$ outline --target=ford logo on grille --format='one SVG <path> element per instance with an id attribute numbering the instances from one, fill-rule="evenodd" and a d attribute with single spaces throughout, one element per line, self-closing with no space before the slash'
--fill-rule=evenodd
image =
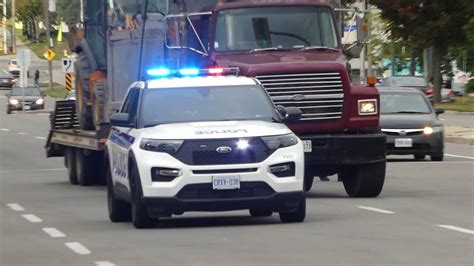
<path id="1" fill-rule="evenodd" d="M 231 148 L 227 146 L 222 146 L 220 147 L 219 147 L 215 150 L 219 153 L 228 153 L 232 151 L 232 148 Z"/>

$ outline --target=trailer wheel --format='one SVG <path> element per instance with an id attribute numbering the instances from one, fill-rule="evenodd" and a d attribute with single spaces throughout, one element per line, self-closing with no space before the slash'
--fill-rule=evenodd
<path id="1" fill-rule="evenodd" d="M 339 177 L 342 179 L 345 189 L 347 193 L 350 197 L 377 197 L 381 193 L 384 183 L 385 178 L 386 162 L 384 161 L 370 164 L 354 166 L 345 168 L 339 173 Z"/>
<path id="2" fill-rule="evenodd" d="M 92 72 L 86 55 L 82 50 L 78 55 L 78 59 L 75 64 L 76 84 L 76 94 L 77 92 L 76 101 L 76 109 L 77 115 L 81 129 L 89 130 L 94 129 L 94 124 L 92 120 L 92 114 L 90 106 L 87 105 L 87 102 L 90 96 L 89 83 L 90 76 Z"/>
<path id="3" fill-rule="evenodd" d="M 93 156 L 87 156 L 84 154 L 84 150 L 82 149 L 77 148 L 75 153 L 76 161 L 75 159 L 76 165 L 76 172 L 77 178 L 79 185 L 84 186 L 88 186 L 92 184 L 94 179 L 93 172 L 95 170 Z"/>
<path id="4" fill-rule="evenodd" d="M 72 185 L 77 185 L 78 183 L 77 173 L 76 166 L 75 149 L 73 148 L 65 148 L 64 156 L 65 160 L 65 162 L 68 172 L 68 176 L 69 180 Z"/>

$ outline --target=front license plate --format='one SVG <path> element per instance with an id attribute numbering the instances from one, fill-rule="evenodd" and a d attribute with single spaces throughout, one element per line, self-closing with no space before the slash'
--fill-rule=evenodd
<path id="1" fill-rule="evenodd" d="M 26 105 L 24 106 L 24 110 L 29 110 L 32 108 L 30 106 Z"/>
<path id="2" fill-rule="evenodd" d="M 305 152 L 312 152 L 312 141 L 310 140 L 302 140 L 304 151 Z"/>
<path id="3" fill-rule="evenodd" d="M 223 190 L 240 189 L 240 176 L 236 175 L 238 176 L 213 176 L 212 179 L 213 190 Z"/>
<path id="4" fill-rule="evenodd" d="M 398 138 L 396 139 L 395 140 L 395 147 L 401 147 L 399 148 L 408 147 L 412 147 L 413 143 L 412 145 L 412 139 L 410 138 Z"/>

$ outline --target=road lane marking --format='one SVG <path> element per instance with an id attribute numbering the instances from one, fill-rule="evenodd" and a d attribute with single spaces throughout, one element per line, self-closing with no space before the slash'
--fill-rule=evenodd
<path id="1" fill-rule="evenodd" d="M 3 128 L 0 130 L 7 132 L 11 131 L 10 130 L 10 129 Z"/>
<path id="2" fill-rule="evenodd" d="M 471 230 L 455 226 L 451 225 L 436 225 L 439 227 L 447 229 L 464 233 L 474 235 L 474 230 Z"/>
<path id="3" fill-rule="evenodd" d="M 25 219 L 32 223 L 39 223 L 43 221 L 43 220 L 36 216 L 32 214 L 24 214 L 26 215 L 22 215 Z"/>
<path id="4" fill-rule="evenodd" d="M 461 158 L 474 160 L 474 157 L 464 156 L 449 154 L 445 154 L 443 155 L 452 157 Z"/>
<path id="5" fill-rule="evenodd" d="M 16 203 L 9 203 L 6 205 L 12 209 L 12 210 L 16 211 L 21 212 L 25 210 L 22 206 Z"/>
<path id="6" fill-rule="evenodd" d="M 115 266 L 117 265 L 109 261 L 95 261 L 94 263 L 98 266 Z"/>
<path id="7" fill-rule="evenodd" d="M 78 242 L 69 242 L 64 244 L 70 249 L 76 253 L 80 255 L 86 255 L 91 253 L 92 252 L 80 243 Z"/>
<path id="8" fill-rule="evenodd" d="M 27 135 L 27 133 L 23 132 L 20 132 L 16 134 L 20 135 Z"/>
<path id="9" fill-rule="evenodd" d="M 66 236 L 66 235 L 57 229 L 55 228 L 43 228 L 42 230 L 53 238 L 67 237 Z"/>
<path id="10" fill-rule="evenodd" d="M 58 168 L 54 169 L 29 169 L 11 170 L 0 170 L 0 172 L 39 172 L 46 171 L 44 172 L 55 171 L 64 171 L 68 169 L 66 168 Z"/>
<path id="11" fill-rule="evenodd" d="M 45 137 L 37 136 L 34 138 L 42 140 L 46 140 L 46 138 Z"/>
<path id="12" fill-rule="evenodd" d="M 358 208 L 367 210 L 381 213 L 388 214 L 394 214 L 395 212 L 387 210 L 371 207 L 363 206 L 357 206 Z"/>

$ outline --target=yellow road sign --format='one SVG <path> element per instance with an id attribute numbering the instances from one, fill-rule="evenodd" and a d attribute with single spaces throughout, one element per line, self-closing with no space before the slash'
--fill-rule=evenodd
<path id="1" fill-rule="evenodd" d="M 48 49 L 43 55 L 48 61 L 52 61 L 56 55 L 56 53 L 52 50 L 48 48 Z"/>
<path id="2" fill-rule="evenodd" d="M 66 73 L 65 77 L 65 81 L 66 87 L 64 88 L 68 91 L 74 90 L 73 89 L 73 78 L 72 73 Z"/>

